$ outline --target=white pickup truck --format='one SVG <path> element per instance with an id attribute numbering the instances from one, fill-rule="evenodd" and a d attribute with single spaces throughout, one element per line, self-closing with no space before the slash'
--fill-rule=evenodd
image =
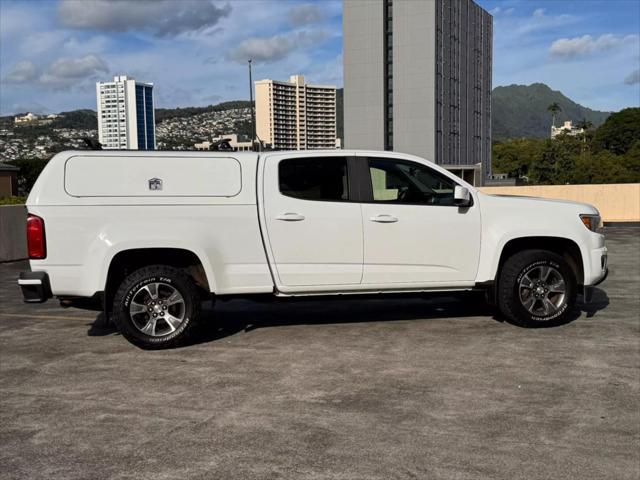
<path id="1" fill-rule="evenodd" d="M 55 295 L 63 306 L 99 306 L 113 319 L 124 337 L 143 348 L 163 348 L 181 344 L 196 330 L 202 299 L 271 294 L 280 297 L 345 294 L 484 290 L 509 321 L 526 327 L 562 323 L 573 308 L 578 292 L 589 298 L 590 287 L 602 281 L 607 273 L 607 252 L 603 235 L 596 232 L 600 222 L 599 212 L 591 205 L 531 198 L 486 195 L 445 170 L 419 157 L 389 152 L 335 150 L 261 153 L 209 152 L 78 151 L 59 153 L 49 162 L 29 195 L 27 231 L 31 272 L 23 272 L 18 279 L 26 302 L 43 302 Z"/>

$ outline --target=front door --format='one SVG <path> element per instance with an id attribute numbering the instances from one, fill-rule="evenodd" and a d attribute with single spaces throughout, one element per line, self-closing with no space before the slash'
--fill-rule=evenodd
<path id="1" fill-rule="evenodd" d="M 351 201 L 350 192 L 349 158 L 343 155 L 330 155 L 318 157 L 294 155 L 288 157 L 284 155 L 273 155 L 266 158 L 263 180 L 264 218 L 267 230 L 268 244 L 281 290 L 286 291 L 288 287 L 300 287 L 293 290 L 323 286 L 328 291 L 331 285 L 360 284 L 362 276 L 363 246 L 363 231 L 360 205 Z"/>
<path id="2" fill-rule="evenodd" d="M 480 246 L 480 216 L 478 204 L 465 208 L 457 208 L 453 199 L 455 183 L 453 179 L 424 164 L 395 158 L 368 157 L 368 170 L 371 189 L 367 203 L 363 203 L 364 246 L 364 257 L 363 284 L 398 284 L 403 283 L 428 287 L 474 281 L 478 266 Z"/>

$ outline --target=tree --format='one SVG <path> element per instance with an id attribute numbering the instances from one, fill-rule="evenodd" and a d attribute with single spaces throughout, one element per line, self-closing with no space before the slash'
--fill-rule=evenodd
<path id="1" fill-rule="evenodd" d="M 594 137 L 594 145 L 597 150 L 607 150 L 617 155 L 622 155 L 628 152 L 636 140 L 640 138 L 640 108 L 627 108 L 615 113 L 611 114 L 605 122 L 596 131 Z"/>
<path id="2" fill-rule="evenodd" d="M 628 173 L 628 179 L 624 181 L 635 182 L 640 182 L 640 139 L 637 139 L 632 145 L 623 158 L 622 163 Z"/>
<path id="3" fill-rule="evenodd" d="M 494 143 L 492 147 L 492 167 L 495 172 L 508 174 L 513 178 L 526 178 L 528 184 L 583 184 L 640 182 L 640 108 L 624 110 L 613 115 L 613 119 L 593 132 L 591 123 L 584 119 L 576 125 L 586 130 L 582 136 L 560 135 L 551 140 L 520 139 Z M 596 140 L 600 143 L 595 147 Z"/>
<path id="4" fill-rule="evenodd" d="M 576 125 L 577 128 L 583 130 L 581 136 L 583 144 L 583 148 L 581 150 L 581 155 L 583 155 L 586 149 L 587 137 L 589 136 L 591 128 L 593 127 L 593 123 L 585 118 L 579 121 Z"/>
<path id="5" fill-rule="evenodd" d="M 540 157 L 542 144 L 541 140 L 531 139 L 519 139 L 502 142 L 493 143 L 492 167 L 492 171 L 499 173 L 506 173 L 512 178 L 523 178 L 528 177 L 532 165 Z"/>
<path id="6" fill-rule="evenodd" d="M 552 115 L 552 126 L 556 127 L 555 126 L 555 119 L 558 112 L 562 111 L 562 109 L 558 103 L 554 102 L 548 106 L 547 109 Z"/>
<path id="7" fill-rule="evenodd" d="M 562 135 L 553 140 L 546 140 L 542 142 L 542 149 L 537 159 L 532 163 L 531 170 L 530 181 L 535 184 L 561 184 L 574 183 L 574 174 L 576 159 L 580 151 L 580 143 L 577 138 L 566 135 Z"/>
<path id="8" fill-rule="evenodd" d="M 18 182 L 18 189 L 19 195 L 24 196 L 28 195 L 38 177 L 48 162 L 48 160 L 40 159 L 19 159 L 10 163 L 20 169 L 17 176 Z"/>
<path id="9" fill-rule="evenodd" d="M 601 151 L 594 153 L 590 153 L 577 159 L 574 173 L 573 174 L 574 179 L 577 183 L 586 184 L 624 183 L 629 181 L 629 173 L 619 157 L 608 151 Z"/>
<path id="10" fill-rule="evenodd" d="M 586 132 L 590 130 L 593 126 L 593 122 L 586 120 L 586 118 L 583 118 L 583 119 L 578 122 L 577 122 L 576 126 L 578 129 L 582 129 Z"/>

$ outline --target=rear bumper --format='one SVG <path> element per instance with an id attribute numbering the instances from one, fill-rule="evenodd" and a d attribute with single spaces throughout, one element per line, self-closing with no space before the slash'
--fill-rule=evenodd
<path id="1" fill-rule="evenodd" d="M 18 281 L 18 283 L 21 288 L 24 302 L 27 303 L 42 303 L 52 297 L 52 294 L 48 274 L 45 272 L 21 272 Z"/>

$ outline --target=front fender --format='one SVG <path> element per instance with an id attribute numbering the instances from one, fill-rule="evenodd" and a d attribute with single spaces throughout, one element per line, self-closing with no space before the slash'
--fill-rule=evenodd
<path id="1" fill-rule="evenodd" d="M 549 241 L 555 240 L 572 242 L 579 250 L 581 257 L 581 265 L 586 279 L 590 272 L 589 251 L 581 241 L 581 239 L 571 235 L 549 235 L 548 230 L 536 229 L 507 233 L 491 238 L 484 238 L 483 244 L 481 250 L 481 255 L 477 279 L 478 283 L 492 282 L 496 280 L 502 256 L 506 246 L 513 241 L 530 239 L 534 240 L 530 248 L 536 248 L 536 241 L 540 240 L 539 244 L 540 248 L 544 248 L 545 246 L 542 240 Z"/>

